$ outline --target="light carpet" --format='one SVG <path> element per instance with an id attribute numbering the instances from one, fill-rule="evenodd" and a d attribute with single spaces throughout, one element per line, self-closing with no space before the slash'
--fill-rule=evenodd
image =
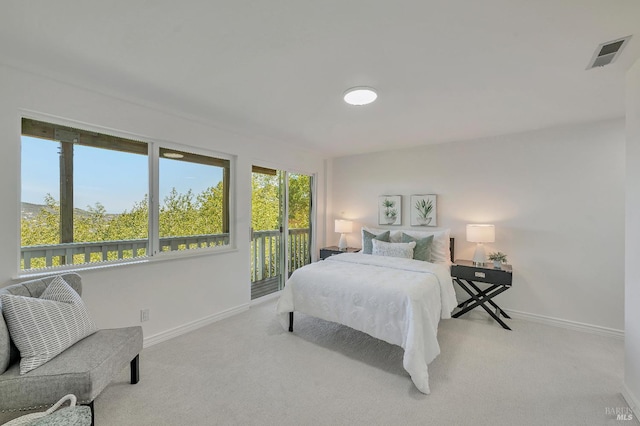
<path id="1" fill-rule="evenodd" d="M 620 393 L 623 379 L 623 342 L 618 339 L 563 329 L 521 320 L 510 320 L 513 331 L 504 330 L 483 313 L 474 311 L 461 318 L 441 321 L 439 331 L 441 354 L 429 365 L 431 394 L 426 396 L 417 390 L 402 366 L 402 349 L 340 325 L 297 314 L 294 333 L 283 330 L 275 316 L 274 300 L 253 307 L 248 311 L 146 349 L 141 354 L 141 381 L 130 386 L 126 369 L 95 401 L 96 425 L 483 425 L 605 425 L 638 424 L 637 420 L 616 421 L 615 410 L 628 407 Z"/>

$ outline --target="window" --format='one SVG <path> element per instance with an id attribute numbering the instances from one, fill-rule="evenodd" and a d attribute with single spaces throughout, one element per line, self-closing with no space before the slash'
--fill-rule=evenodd
<path id="1" fill-rule="evenodd" d="M 42 268 L 112 261 L 125 261 L 157 255 L 162 252 L 198 249 L 229 244 L 229 200 L 230 160 L 178 150 L 152 142 L 139 141 L 23 118 L 22 127 L 21 250 L 21 270 L 36 270 Z M 149 176 L 157 176 L 155 183 Z"/>
<path id="2" fill-rule="evenodd" d="M 160 147 L 159 174 L 160 189 L 159 226 L 160 247 L 162 251 L 180 250 L 219 245 L 229 244 L 229 226 L 228 209 L 225 203 L 228 199 L 229 161 Z"/>

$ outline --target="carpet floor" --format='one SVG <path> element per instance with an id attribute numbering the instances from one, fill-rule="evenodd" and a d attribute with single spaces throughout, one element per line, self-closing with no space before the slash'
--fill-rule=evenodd
<path id="1" fill-rule="evenodd" d="M 509 321 L 513 331 L 504 330 L 483 313 L 473 311 L 461 318 L 441 321 L 438 336 L 442 353 L 429 365 L 431 394 L 426 396 L 417 390 L 402 366 L 403 349 L 340 325 L 297 314 L 294 334 L 283 330 L 275 317 L 275 304 L 273 300 L 255 306 L 243 313 L 148 348 L 141 353 L 141 381 L 133 386 L 128 383 L 127 369 L 95 400 L 96 425 L 515 425 L 602 425 L 639 424 L 635 418 L 631 421 L 616 420 L 615 411 L 628 407 L 621 395 L 624 350 L 622 340 L 513 319 Z"/>

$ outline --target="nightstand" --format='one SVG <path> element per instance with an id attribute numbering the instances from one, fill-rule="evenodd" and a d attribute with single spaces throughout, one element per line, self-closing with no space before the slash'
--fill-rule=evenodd
<path id="1" fill-rule="evenodd" d="M 360 251 L 360 249 L 359 248 L 355 248 L 349 247 L 345 250 L 344 251 L 340 250 L 338 246 L 328 246 L 330 247 L 321 248 L 320 251 L 320 260 L 323 260 L 333 255 L 344 253 L 352 253 Z"/>
<path id="2" fill-rule="evenodd" d="M 451 316 L 457 318 L 475 308 L 480 306 L 505 329 L 511 330 L 507 325 L 500 317 L 511 319 L 492 299 L 512 286 L 512 270 L 511 265 L 503 265 L 500 269 L 494 268 L 492 263 L 481 266 L 474 265 L 472 261 L 466 260 L 456 260 L 451 267 L 451 274 L 455 282 L 464 290 L 468 293 L 471 297 L 458 305 L 461 310 Z M 482 283 L 490 286 L 482 291 L 476 283 Z M 489 303 L 493 310 L 485 305 Z"/>

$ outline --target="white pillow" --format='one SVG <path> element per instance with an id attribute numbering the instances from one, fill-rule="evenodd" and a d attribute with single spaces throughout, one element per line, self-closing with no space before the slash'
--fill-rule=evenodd
<path id="1" fill-rule="evenodd" d="M 3 311 L 11 337 L 20 352 L 20 374 L 24 374 L 45 363 L 81 339 L 97 331 L 97 327 L 90 317 L 79 294 L 58 275 L 49 285 L 42 294 L 40 298 L 29 297 L 5 294 L 0 295 L 0 299 Z"/>
<path id="2" fill-rule="evenodd" d="M 413 253 L 416 243 L 415 241 L 407 243 L 389 243 L 373 239 L 372 242 L 373 244 L 372 255 L 406 258 L 413 259 Z"/>
<path id="3" fill-rule="evenodd" d="M 399 232 L 399 235 L 391 234 L 390 241 L 401 241 L 402 232 L 417 239 L 421 239 L 433 235 L 434 237 L 431 249 L 431 255 L 432 263 L 437 263 L 449 265 L 451 264 L 450 244 L 450 229 L 446 229 L 437 231 L 419 231 L 408 229 L 410 230 L 404 230 Z"/>

